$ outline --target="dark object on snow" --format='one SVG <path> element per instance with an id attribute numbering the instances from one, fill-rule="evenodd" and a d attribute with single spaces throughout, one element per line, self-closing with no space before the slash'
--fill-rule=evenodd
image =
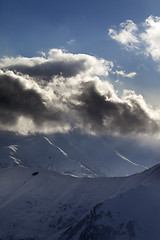
<path id="1" fill-rule="evenodd" d="M 31 175 L 35 176 L 39 174 L 39 172 L 35 172 Z"/>

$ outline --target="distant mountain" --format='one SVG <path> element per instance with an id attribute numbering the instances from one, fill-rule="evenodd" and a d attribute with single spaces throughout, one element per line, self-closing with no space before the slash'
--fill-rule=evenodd
<path id="1" fill-rule="evenodd" d="M 57 240 L 95 240 L 120 240 L 124 239 L 149 240 L 151 239 L 158 240 L 160 235 L 159 221 L 160 217 L 160 165 L 157 165 L 145 171 L 128 177 L 120 177 L 108 178 L 104 177 L 98 178 L 78 178 L 50 171 L 37 168 L 15 167 L 5 169 L 5 168 L 0 169 L 0 239 L 3 240 Z"/>
<path id="2" fill-rule="evenodd" d="M 160 142 L 158 142 L 152 146 L 150 138 L 148 143 L 143 142 L 133 138 L 127 138 L 108 136 L 93 136 L 79 133 L 78 130 L 67 134 L 57 134 L 45 136 L 39 135 L 28 137 L 30 136 L 23 137 L 21 136 L 4 138 L 4 135 L 0 139 L 1 144 L 0 147 L 0 167 L 9 167 L 19 165 L 29 167 L 39 167 L 45 169 L 76 176 L 81 177 L 121 176 L 125 176 L 139 172 L 140 172 L 160 162 L 160 150 L 159 146 Z"/>

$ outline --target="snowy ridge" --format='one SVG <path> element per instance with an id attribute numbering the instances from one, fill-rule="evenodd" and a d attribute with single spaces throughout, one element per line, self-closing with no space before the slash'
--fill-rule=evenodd
<path id="1" fill-rule="evenodd" d="M 125 239 L 150 240 L 153 234 L 155 240 L 159 233 L 158 227 L 160 214 L 160 164 L 141 173 L 127 177 L 103 178 L 77 178 L 47 170 L 43 170 L 38 168 L 14 167 L 0 170 L 0 222 L 1 226 L 0 239 L 6 240 L 13 239 L 18 240 L 37 239 L 56 240 L 60 239 L 81 240 L 95 239 L 99 240 L 112 239 Z M 148 224 L 155 222 L 148 233 Z"/>
<path id="2" fill-rule="evenodd" d="M 160 154 L 158 147 L 157 150 L 148 147 L 145 149 L 136 142 L 132 141 L 128 144 L 128 148 L 123 149 L 126 144 L 125 139 L 120 139 L 116 140 L 111 137 L 98 137 L 80 134 L 77 132 L 73 132 L 66 134 L 57 134 L 46 136 L 39 135 L 31 137 L 16 138 L 11 141 L 0 146 L 0 167 L 9 167 L 19 165 L 29 167 L 37 167 L 79 177 L 84 177 L 125 176 L 140 172 L 158 163 Z M 153 155 L 152 161 L 150 160 L 152 155 Z M 2 138 L 0 142 L 3 142 Z"/>

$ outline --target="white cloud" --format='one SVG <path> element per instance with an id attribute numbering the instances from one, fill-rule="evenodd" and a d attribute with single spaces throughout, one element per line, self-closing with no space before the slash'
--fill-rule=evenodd
<path id="1" fill-rule="evenodd" d="M 48 58 L 52 61 L 62 61 L 66 62 L 79 61 L 84 61 L 84 66 L 86 70 L 85 73 L 86 74 L 100 75 L 107 76 L 109 71 L 113 68 L 113 62 L 105 60 L 106 59 L 99 59 L 93 56 L 85 54 L 74 54 L 66 52 L 64 52 L 60 49 L 53 49 L 49 51 L 49 56 Z"/>
<path id="2" fill-rule="evenodd" d="M 76 40 L 74 39 L 72 39 L 68 41 L 67 44 L 71 45 L 72 44 L 76 42 Z"/>
<path id="3" fill-rule="evenodd" d="M 126 73 L 125 71 L 121 70 L 116 70 L 115 72 L 116 74 L 126 78 L 131 78 L 135 77 L 137 73 L 135 72 Z"/>
<path id="4" fill-rule="evenodd" d="M 124 46 L 129 50 L 133 50 L 137 53 L 145 54 L 147 56 L 151 56 L 154 61 L 159 61 L 160 59 L 160 17 L 155 16 L 149 16 L 144 22 L 139 25 L 139 28 L 132 20 L 128 20 L 125 22 L 120 24 L 120 30 L 118 33 L 117 31 L 113 29 L 109 29 L 109 36 L 113 39 L 117 41 Z"/>
<path id="5" fill-rule="evenodd" d="M 135 23 L 131 20 L 127 20 L 126 22 L 120 24 L 121 30 L 118 32 L 115 30 L 111 28 L 110 30 L 109 28 L 109 36 L 113 39 L 117 41 L 123 45 L 128 49 L 132 49 L 137 48 L 139 41 L 136 36 L 136 33 L 138 29 Z"/>
<path id="6" fill-rule="evenodd" d="M 160 19 L 159 17 L 155 17 L 151 16 L 146 19 L 144 25 L 143 23 L 144 32 L 140 33 L 140 40 L 145 43 L 145 53 L 148 55 L 152 55 L 150 56 L 154 59 L 152 60 L 159 61 L 160 59 Z"/>

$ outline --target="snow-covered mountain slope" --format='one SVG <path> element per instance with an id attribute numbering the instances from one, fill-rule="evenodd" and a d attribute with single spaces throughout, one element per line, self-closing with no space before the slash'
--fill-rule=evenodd
<path id="1" fill-rule="evenodd" d="M 160 154 L 159 143 L 155 144 L 154 147 L 150 144 L 143 144 L 139 141 L 132 139 L 108 136 L 109 137 L 85 135 L 75 131 L 67 134 L 57 134 L 46 136 L 39 135 L 30 137 L 8 137 L 9 141 L 8 140 L 0 137 L 1 146 L 0 144 L 0 167 L 8 167 L 17 165 L 33 167 L 39 166 L 41 168 L 55 171 L 71 175 L 82 177 L 86 176 L 90 177 L 111 176 L 125 176 L 139 172 L 160 162 Z"/>
<path id="2" fill-rule="evenodd" d="M 78 240 L 76 239 L 85 240 L 91 239 L 94 240 L 103 240 L 107 239 L 109 240 L 113 239 L 124 240 L 132 239 L 141 240 L 148 240 L 153 239 L 158 240 L 160 235 L 159 221 L 160 217 L 160 186 L 156 187 L 139 186 L 135 189 L 132 189 L 125 193 L 121 194 L 116 197 L 112 199 L 107 200 L 103 203 L 98 204 L 93 207 L 91 211 L 76 224 L 72 226 L 62 235 L 60 239 L 67 240 Z"/>
<path id="3" fill-rule="evenodd" d="M 0 239 L 7 240 L 11 239 L 18 240 L 63 240 L 67 239 L 82 240 L 95 239 L 100 240 L 124 239 L 149 240 L 151 239 L 158 240 L 160 232 L 159 228 L 160 206 L 160 165 L 157 165 L 141 173 L 127 177 L 101 178 L 77 178 L 51 171 L 34 168 L 16 167 L 4 169 L 0 169 Z"/>

